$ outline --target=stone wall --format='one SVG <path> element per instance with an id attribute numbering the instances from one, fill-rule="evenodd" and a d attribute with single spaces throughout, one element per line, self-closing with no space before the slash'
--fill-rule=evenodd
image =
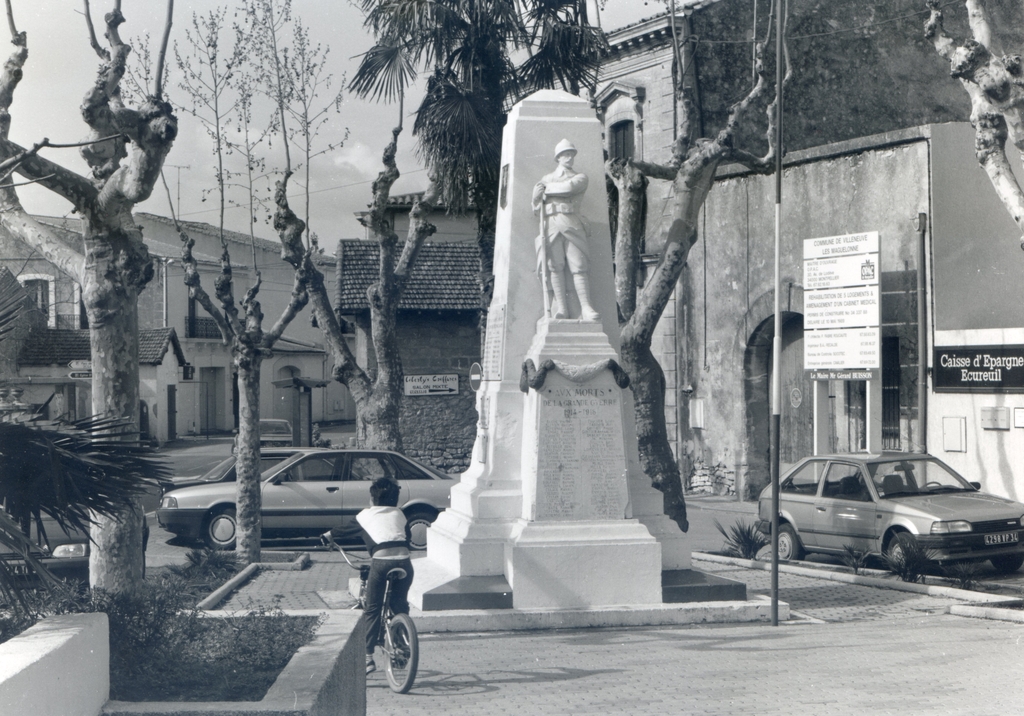
<path id="1" fill-rule="evenodd" d="M 480 360 L 480 347 L 475 315 L 464 312 L 417 312 L 399 316 L 398 327 L 402 350 L 404 375 L 454 374 L 458 376 L 458 393 L 433 396 L 404 396 L 400 421 L 405 455 L 446 472 L 459 473 L 469 467 L 476 430 L 477 414 L 475 406 L 475 394 L 470 387 L 468 379 L 469 367 Z"/>

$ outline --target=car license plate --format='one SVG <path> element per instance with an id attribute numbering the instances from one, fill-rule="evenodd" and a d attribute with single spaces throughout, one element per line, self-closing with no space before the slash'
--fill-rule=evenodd
<path id="1" fill-rule="evenodd" d="M 1010 543 L 1015 543 L 1019 541 L 1019 532 L 1007 532 L 1009 533 L 989 534 L 985 535 L 984 538 L 985 545 L 996 545 Z"/>

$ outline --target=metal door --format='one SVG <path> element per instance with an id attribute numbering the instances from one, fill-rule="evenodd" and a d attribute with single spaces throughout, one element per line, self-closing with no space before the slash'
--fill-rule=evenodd
<path id="1" fill-rule="evenodd" d="M 171 441 L 176 439 L 176 385 L 167 385 L 167 402 L 166 406 L 167 420 L 167 440 Z"/>
<path id="2" fill-rule="evenodd" d="M 823 481 L 819 497 L 815 504 L 814 523 L 819 546 L 840 553 L 847 545 L 864 552 L 874 550 L 875 538 L 876 507 L 861 467 L 856 463 L 830 462 Z"/>
<path id="3" fill-rule="evenodd" d="M 285 533 L 315 535 L 339 525 L 342 518 L 342 497 L 339 466 L 341 462 L 337 453 L 309 455 L 297 462 L 293 463 L 264 484 L 262 513 L 265 530 Z"/>

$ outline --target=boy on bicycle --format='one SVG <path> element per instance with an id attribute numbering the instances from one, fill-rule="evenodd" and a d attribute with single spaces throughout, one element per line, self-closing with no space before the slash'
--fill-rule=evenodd
<path id="1" fill-rule="evenodd" d="M 406 532 L 406 519 L 404 513 L 397 507 L 400 487 L 396 481 L 388 477 L 382 477 L 373 481 L 370 488 L 372 506 L 361 511 L 356 516 L 356 524 L 346 528 L 336 528 L 323 535 L 325 539 L 330 536 L 336 539 L 350 539 L 361 536 L 372 559 L 365 592 L 363 617 L 366 630 L 366 674 L 377 670 L 373 655 L 379 633 L 387 571 L 399 566 L 406 571 L 406 578 L 393 582 L 390 600 L 393 613 L 408 613 L 409 609 L 407 598 L 414 574 L 411 562 Z"/>

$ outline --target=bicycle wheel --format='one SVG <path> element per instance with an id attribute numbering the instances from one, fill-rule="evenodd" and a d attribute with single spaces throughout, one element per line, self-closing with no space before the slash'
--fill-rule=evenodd
<path id="1" fill-rule="evenodd" d="M 398 614 L 393 616 L 387 625 L 387 643 L 385 647 L 387 659 L 385 671 L 391 689 L 397 693 L 407 693 L 413 684 L 416 675 L 418 664 L 418 637 L 414 623 L 407 614 Z"/>

